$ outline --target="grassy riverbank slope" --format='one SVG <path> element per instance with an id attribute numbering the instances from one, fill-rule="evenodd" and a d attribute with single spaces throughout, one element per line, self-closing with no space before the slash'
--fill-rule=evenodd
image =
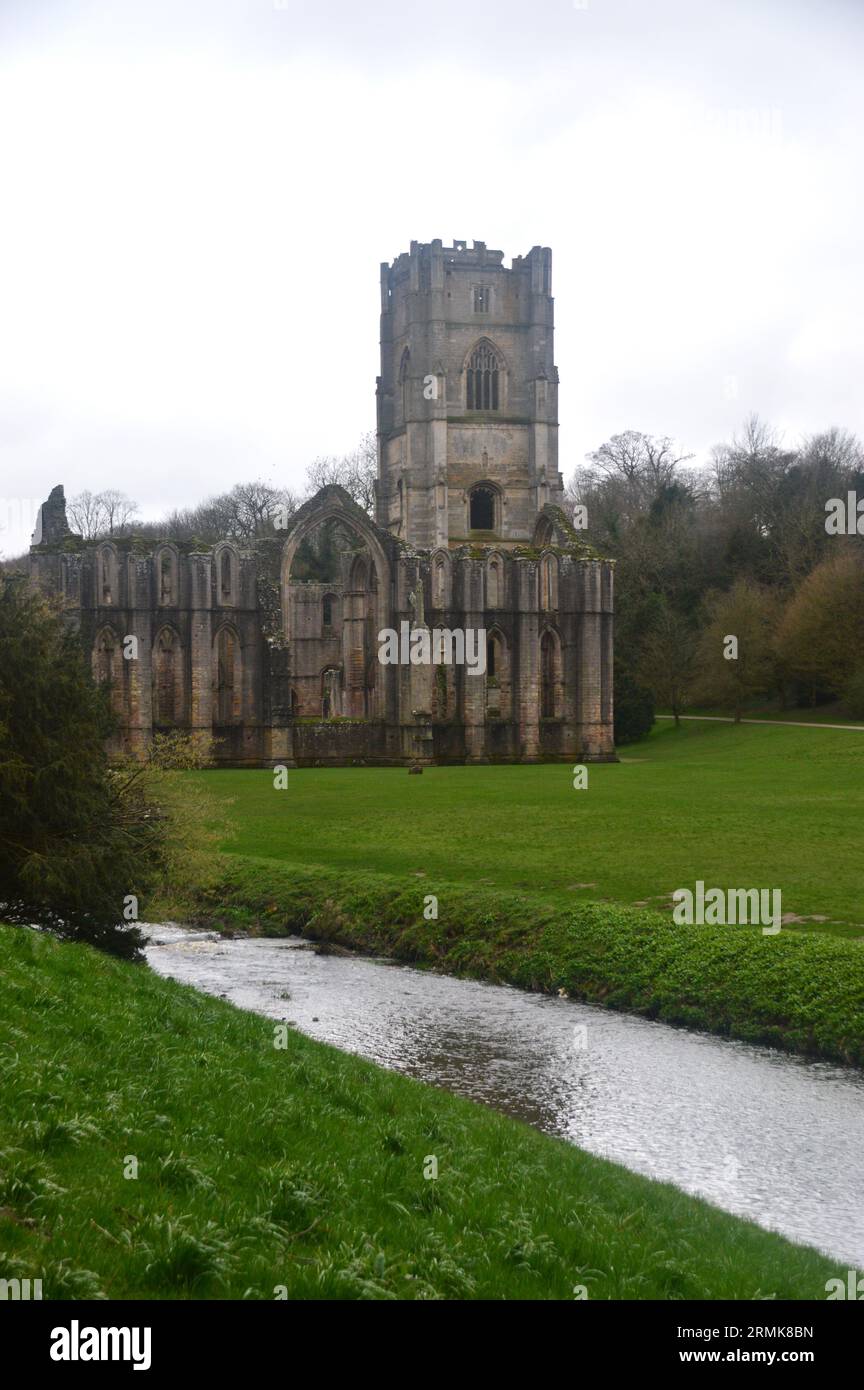
<path id="1" fill-rule="evenodd" d="M 279 1285 L 293 1298 L 574 1298 L 574 1286 L 584 1285 L 590 1298 L 824 1298 L 826 1279 L 838 1275 L 830 1260 L 506 1118 L 289 1032 L 285 1050 L 274 1048 L 274 1024 L 80 945 L 61 944 L 24 928 L 0 927 L 1 1107 L 0 1118 L 0 1278 L 42 1278 L 44 1298 L 273 1298 Z M 438 1180 L 423 1178 L 431 1156 L 438 1160 Z"/>
<path id="2" fill-rule="evenodd" d="M 298 933 L 345 947 L 533 990 L 555 993 L 681 1025 L 851 1064 L 864 1065 L 864 947 L 857 941 L 786 932 L 766 937 L 759 927 L 675 925 L 670 915 L 595 902 L 561 909 L 532 895 L 468 887 L 437 878 L 400 880 L 393 876 L 332 871 L 243 856 L 226 856 L 221 884 L 200 896 L 201 920 L 210 925 L 240 927 L 272 935 Z M 437 917 L 427 919 L 432 894 Z"/>

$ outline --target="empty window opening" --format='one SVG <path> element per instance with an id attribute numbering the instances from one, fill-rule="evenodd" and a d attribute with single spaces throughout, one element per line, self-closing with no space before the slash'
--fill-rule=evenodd
<path id="1" fill-rule="evenodd" d="M 494 530 L 495 498 L 491 489 L 483 487 L 477 487 L 472 492 L 470 498 L 470 530 Z"/>
<path id="2" fill-rule="evenodd" d="M 552 634 L 547 631 L 541 641 L 541 717 L 548 718 L 554 718 L 556 714 L 557 654 L 555 639 Z"/>

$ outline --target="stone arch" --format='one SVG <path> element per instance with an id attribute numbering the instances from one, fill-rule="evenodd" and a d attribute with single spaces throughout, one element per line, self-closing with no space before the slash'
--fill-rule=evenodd
<path id="1" fill-rule="evenodd" d="M 548 552 L 541 555 L 538 570 L 539 602 L 540 609 L 547 612 L 556 611 L 558 606 L 558 559 L 554 554 Z"/>
<path id="2" fill-rule="evenodd" d="M 213 705 L 213 723 L 220 725 L 236 724 L 242 722 L 243 664 L 241 642 L 236 628 L 231 623 L 222 623 L 214 635 L 212 651 Z"/>
<path id="3" fill-rule="evenodd" d="M 499 533 L 501 529 L 502 517 L 502 494 L 500 486 L 490 479 L 481 479 L 471 485 L 467 491 L 467 531 L 488 531 Z"/>
<path id="4" fill-rule="evenodd" d="M 217 592 L 217 603 L 222 606 L 233 606 L 237 604 L 239 596 L 239 557 L 235 548 L 230 542 L 222 542 L 214 552 Z"/>
<path id="5" fill-rule="evenodd" d="M 540 639 L 540 718 L 559 718 L 562 711 L 562 675 L 560 638 L 554 627 L 548 626 L 543 629 Z"/>
<path id="6" fill-rule="evenodd" d="M 336 625 L 336 617 L 341 596 L 333 590 L 328 589 L 321 597 L 321 614 L 322 630 L 327 636 Z"/>
<path id="7" fill-rule="evenodd" d="M 542 550 L 554 545 L 567 546 L 573 542 L 575 534 L 569 519 L 563 509 L 556 504 L 546 503 L 540 512 L 535 523 L 532 541 L 534 547 Z"/>
<path id="8" fill-rule="evenodd" d="M 365 591 L 368 584 L 369 572 L 369 568 L 363 555 L 361 554 L 356 557 L 352 564 L 350 576 L 350 587 L 352 591 L 361 590 Z"/>
<path id="9" fill-rule="evenodd" d="M 504 606 L 504 580 L 505 572 L 503 558 L 499 553 L 495 552 L 489 558 L 486 568 L 486 608 L 499 608 Z"/>
<path id="10" fill-rule="evenodd" d="M 407 422 L 410 408 L 410 371 L 411 355 L 407 346 L 403 351 L 400 361 L 398 380 L 400 389 L 401 421 L 403 425 Z"/>
<path id="11" fill-rule="evenodd" d="M 321 671 L 321 719 L 339 717 L 342 713 L 342 672 L 340 667 L 329 665 Z"/>
<path id="12" fill-rule="evenodd" d="M 496 624 L 486 631 L 486 702 L 487 716 L 505 718 L 509 718 L 511 709 L 511 671 L 510 648 L 505 632 Z"/>
<path id="13" fill-rule="evenodd" d="M 117 606 L 120 600 L 119 587 L 119 565 L 117 549 L 113 542 L 106 541 L 101 543 L 96 553 L 96 571 L 95 578 L 96 590 L 95 601 L 97 607 Z"/>
<path id="14" fill-rule="evenodd" d="M 291 640 L 288 588 L 293 560 L 301 543 L 321 526 L 333 520 L 341 522 L 356 534 L 369 551 L 375 574 L 375 584 L 369 588 L 376 595 L 375 618 L 379 629 L 387 626 L 387 596 L 390 591 L 391 578 L 389 561 L 370 521 L 341 489 L 327 489 L 328 495 L 320 500 L 314 499 L 305 515 L 301 516 L 283 547 L 281 570 L 283 636 L 287 641 Z"/>
<path id="15" fill-rule="evenodd" d="M 171 625 L 165 625 L 159 631 L 154 642 L 152 658 L 152 720 L 154 727 L 169 727 L 183 724 L 185 713 L 184 655 L 179 633 Z"/>
<path id="16" fill-rule="evenodd" d="M 166 542 L 156 550 L 154 557 L 156 592 L 156 607 L 176 607 L 180 606 L 179 585 L 179 555 L 175 545 Z"/>
<path id="17" fill-rule="evenodd" d="M 450 554 L 443 550 L 434 551 L 431 558 L 431 603 L 432 609 L 444 610 L 450 606 L 451 583 L 452 574 Z"/>
<path id="18" fill-rule="evenodd" d="M 94 678 L 97 683 L 107 687 L 110 707 L 115 714 L 122 714 L 124 705 L 122 640 L 110 625 L 105 625 L 98 632 L 95 639 L 91 659 Z"/>

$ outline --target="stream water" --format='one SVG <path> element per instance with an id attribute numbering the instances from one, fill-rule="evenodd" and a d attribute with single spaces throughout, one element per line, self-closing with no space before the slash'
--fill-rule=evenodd
<path id="1" fill-rule="evenodd" d="M 653 1178 L 667 1181 L 722 1208 L 821 1249 L 853 1268 L 864 1269 L 864 1208 L 858 1192 L 864 1145 L 864 1074 L 560 999 L 433 974 L 368 958 L 318 955 L 301 939 L 227 938 L 167 924 L 150 927 L 147 957 L 154 970 L 277 1020 L 286 1020 L 307 1034 L 387 1067 L 486 1104 Z"/>

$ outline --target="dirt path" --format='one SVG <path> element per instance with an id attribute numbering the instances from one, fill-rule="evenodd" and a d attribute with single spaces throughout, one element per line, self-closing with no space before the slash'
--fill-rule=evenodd
<path id="1" fill-rule="evenodd" d="M 800 727 L 826 729 L 837 729 L 851 731 L 864 732 L 864 725 L 823 723 L 764 719 L 748 719 L 744 718 L 737 722 L 744 724 L 770 725 L 795 728 Z M 736 722 L 732 717 L 718 716 L 679 716 L 681 720 L 719 722 Z M 662 714 L 656 714 L 656 719 L 673 719 L 674 715 Z"/>

